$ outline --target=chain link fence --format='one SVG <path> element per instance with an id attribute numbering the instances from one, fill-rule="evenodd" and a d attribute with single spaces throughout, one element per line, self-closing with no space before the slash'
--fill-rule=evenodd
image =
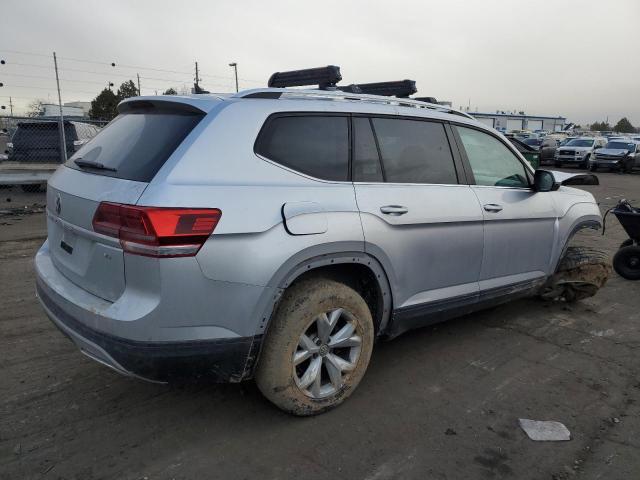
<path id="1" fill-rule="evenodd" d="M 59 118 L 25 117 L 0 117 L 0 161 L 24 164 L 59 164 L 63 162 L 65 149 L 67 159 L 84 144 L 96 135 L 107 122 L 84 119 L 64 119 L 64 138 L 65 148 L 61 147 L 63 143 Z"/>
<path id="2" fill-rule="evenodd" d="M 20 185 L 24 191 L 31 192 L 41 191 L 48 178 L 65 159 L 70 157 L 81 147 L 97 134 L 108 122 L 83 119 L 64 119 L 64 142 L 61 132 L 59 118 L 51 117 L 0 117 L 0 187 L 5 188 L 12 185 Z"/>

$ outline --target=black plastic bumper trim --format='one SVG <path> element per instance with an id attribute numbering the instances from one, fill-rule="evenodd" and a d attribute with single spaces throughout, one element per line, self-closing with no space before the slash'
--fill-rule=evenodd
<path id="1" fill-rule="evenodd" d="M 260 342 L 260 338 L 252 337 L 174 342 L 149 342 L 126 339 L 96 330 L 80 322 L 57 304 L 48 293 L 46 288 L 38 281 L 36 285 L 38 296 L 57 321 L 61 323 L 81 337 L 97 345 L 103 349 L 126 370 L 138 376 L 155 381 L 163 381 L 204 380 L 216 382 L 238 382 L 251 374 L 250 369 L 245 368 L 253 342 Z"/>

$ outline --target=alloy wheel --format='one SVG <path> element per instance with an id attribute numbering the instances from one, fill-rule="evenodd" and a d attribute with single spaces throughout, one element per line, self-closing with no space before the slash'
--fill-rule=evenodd
<path id="1" fill-rule="evenodd" d="M 356 320 L 352 314 L 344 309 L 338 308 L 321 314 L 314 318 L 304 332 L 300 336 L 297 347 L 293 354 L 293 377 L 296 384 L 304 394 L 314 399 L 321 399 L 331 396 L 341 389 L 350 373 L 355 369 L 360 355 L 362 340 Z"/>

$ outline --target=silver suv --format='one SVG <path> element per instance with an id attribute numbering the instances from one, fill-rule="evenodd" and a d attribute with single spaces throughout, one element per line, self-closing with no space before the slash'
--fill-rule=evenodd
<path id="1" fill-rule="evenodd" d="M 36 255 L 37 294 L 48 316 L 87 356 L 123 374 L 161 383 L 189 376 L 233 383 L 254 377 L 263 394 L 282 409 L 298 415 L 316 414 L 338 405 L 353 392 L 366 371 L 376 338 L 393 338 L 402 332 L 544 290 L 558 293 L 557 276 L 567 258 L 569 238 L 582 227 L 599 228 L 601 214 L 591 193 L 563 186 L 572 175 L 533 170 L 504 137 L 464 113 L 418 100 L 347 92 L 323 84 L 323 89 L 263 88 L 230 95 L 159 96 L 128 99 L 119 105 L 119 116 L 56 171 L 47 190 L 48 239 Z M 564 291 L 578 299 L 575 280 Z"/>

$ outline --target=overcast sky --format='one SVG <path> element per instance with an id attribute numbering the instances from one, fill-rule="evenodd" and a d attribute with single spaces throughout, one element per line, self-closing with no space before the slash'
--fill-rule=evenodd
<path id="1" fill-rule="evenodd" d="M 580 124 L 608 118 L 611 123 L 626 115 L 636 127 L 640 125 L 640 0 L 526 0 L 366 1 L 187 1 L 1 0 L 0 56 L 7 63 L 0 66 L 0 104 L 7 105 L 10 94 L 18 111 L 34 98 L 56 100 L 51 54 L 54 49 L 60 57 L 63 101 L 90 100 L 109 80 L 117 84 L 140 73 L 143 95 L 173 87 L 191 86 L 194 60 L 199 61 L 204 87 L 212 91 L 230 91 L 233 87 L 229 62 L 238 61 L 240 88 L 263 87 L 272 71 L 336 64 L 340 65 L 345 83 L 415 78 L 420 94 L 452 101 L 455 108 L 471 104 L 471 111 L 520 110 L 533 114 L 562 115 Z"/>

